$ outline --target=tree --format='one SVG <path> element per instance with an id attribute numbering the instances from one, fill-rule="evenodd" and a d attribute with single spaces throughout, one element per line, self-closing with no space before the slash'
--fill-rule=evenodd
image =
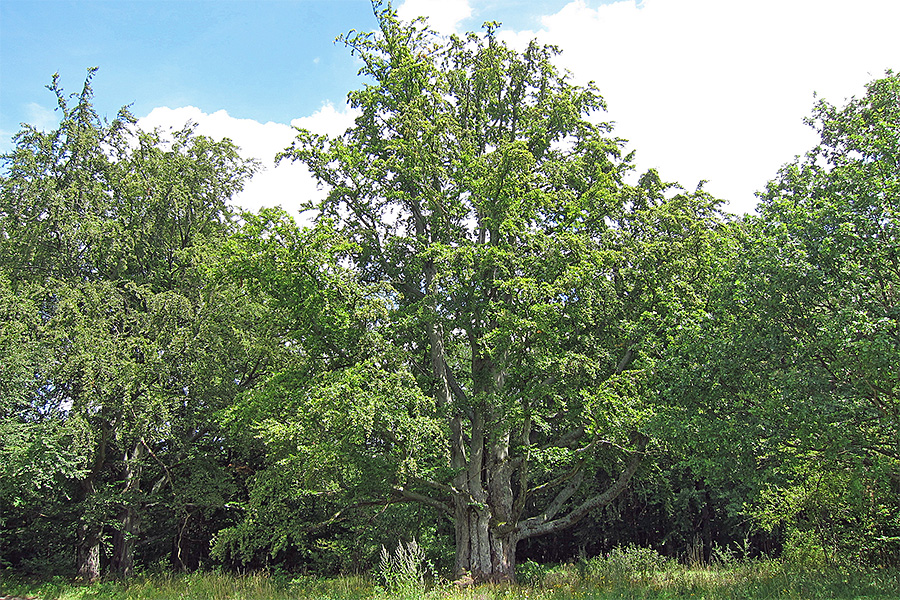
<path id="1" fill-rule="evenodd" d="M 29 571 L 29 564 L 49 572 L 60 565 L 60 555 L 71 554 L 69 547 L 59 541 L 62 536 L 46 536 L 47 528 L 34 527 L 34 516 L 44 510 L 62 518 L 63 511 L 47 511 L 48 498 L 60 501 L 59 481 L 83 475 L 83 466 L 79 459 L 85 444 L 84 432 L 77 422 L 58 420 L 43 411 L 45 407 L 33 400 L 42 393 L 40 374 L 48 349 L 40 335 L 40 309 L 33 301 L 32 286 L 12 284 L 5 269 L 0 268 L 0 564 L 18 566 Z M 40 544 L 41 556 L 31 556 L 21 548 L 27 544 Z M 55 528 L 66 530 L 68 526 L 57 523 Z"/>
<path id="2" fill-rule="evenodd" d="M 568 528 L 621 493 L 639 467 L 648 441 L 641 424 L 658 398 L 650 377 L 668 330 L 702 306 L 707 257 L 717 222 L 716 203 L 703 192 L 676 194 L 651 171 L 634 187 L 623 182 L 631 167 L 621 140 L 606 137 L 611 127 L 588 117 L 605 105 L 593 86 L 575 86 L 551 64 L 556 49 L 533 43 L 522 54 L 509 49 L 497 37 L 496 24 L 487 24 L 485 34 L 443 40 L 418 23 L 402 24 L 389 9 L 376 9 L 381 31 L 341 38 L 364 64 L 360 73 L 372 82 L 349 97 L 361 114 L 343 137 L 330 138 L 301 131 L 285 157 L 304 163 L 330 191 L 318 208 L 320 226 L 331 222 L 345 247 L 325 270 L 304 268 L 319 285 L 291 285 L 287 267 L 268 277 L 314 299 L 354 334 L 350 343 L 325 343 L 332 329 L 300 327 L 307 312 L 296 316 L 292 342 L 307 366 L 314 357 L 328 358 L 303 378 L 283 376 L 253 394 L 258 406 L 271 404 L 271 416 L 258 433 L 269 445 L 273 475 L 292 479 L 297 492 L 340 494 L 354 507 L 416 501 L 431 507 L 454 523 L 457 574 L 468 572 L 478 581 L 512 579 L 518 541 Z M 276 255 L 290 247 L 267 234 Z"/>
<path id="3" fill-rule="evenodd" d="M 733 226 L 733 248 L 724 255 L 709 317 L 682 336 L 677 361 L 670 362 L 666 378 L 680 393 L 682 408 L 698 416 L 694 446 L 708 462 L 703 468 L 713 480 L 723 481 L 720 465 L 725 464 L 750 487 L 745 501 L 758 525 L 787 529 L 787 549 L 796 543 L 824 558 L 853 557 L 864 562 L 896 561 L 899 526 L 895 509 L 900 491 L 898 365 L 900 359 L 898 229 L 900 130 L 900 78 L 891 73 L 869 84 L 865 95 L 839 108 L 821 100 L 808 121 L 822 140 L 809 153 L 784 166 L 760 196 L 759 215 L 744 218 Z M 729 453 L 729 464 L 717 456 L 723 449 Z M 675 423 L 690 424 L 690 420 L 676 418 Z"/>
<path id="4" fill-rule="evenodd" d="M 260 376 L 266 366 L 267 350 L 246 325 L 254 319 L 253 306 L 235 284 L 217 276 L 213 265 L 232 226 L 227 202 L 253 170 L 253 164 L 242 160 L 229 140 L 218 142 L 194 134 L 191 125 L 165 139 L 159 132 L 136 132 L 133 119 L 125 108 L 110 123 L 100 119 L 92 107 L 91 69 L 81 93 L 67 98 L 55 77 L 50 88 L 56 95 L 61 118 L 59 128 L 45 133 L 28 126 L 15 137 L 16 148 L 5 158 L 6 171 L 0 183 L 0 268 L 12 294 L 20 297 L 21 308 L 3 340 L 40 348 L 21 357 L 29 364 L 4 373 L 0 389 L 16 386 L 16 378 L 27 381 L 3 415 L 7 426 L 23 432 L 35 424 L 80 433 L 76 456 L 60 447 L 54 451 L 67 458 L 61 493 L 77 510 L 77 572 L 89 581 L 100 576 L 100 549 L 106 539 L 111 543 L 110 572 L 123 576 L 132 574 L 143 509 L 169 489 L 175 496 L 188 497 L 172 473 L 192 457 L 191 448 L 215 432 L 211 416 Z"/>
<path id="5" fill-rule="evenodd" d="M 406 459 L 386 446 L 375 452 L 365 437 L 374 430 L 373 442 L 386 432 L 422 445 L 424 432 L 436 429 L 420 408 L 425 402 L 385 334 L 392 327 L 385 302 L 390 286 L 359 281 L 357 273 L 339 264 L 348 245 L 338 239 L 328 221 L 311 230 L 300 230 L 292 219 L 280 209 L 265 209 L 257 215 L 244 215 L 244 223 L 230 246 L 232 276 L 267 307 L 264 324 L 283 351 L 266 382 L 243 395 L 223 416 L 229 431 L 258 449 L 261 439 L 268 445 L 268 468 L 250 475 L 250 493 L 243 521 L 217 534 L 214 555 L 227 562 L 259 567 L 283 561 L 289 569 L 303 561 L 304 568 L 335 573 L 338 565 L 356 569 L 368 563 L 384 543 L 396 544 L 396 538 L 379 539 L 379 532 L 365 533 L 370 526 L 345 517 L 357 514 L 352 508 L 377 506 L 383 517 L 371 526 L 379 530 L 395 510 L 380 499 L 394 466 Z M 440 451 L 432 446 L 416 450 L 429 457 Z M 413 528 L 406 535 L 422 534 Z M 345 518 L 329 518 L 336 512 Z"/>
<path id="6" fill-rule="evenodd" d="M 891 73 L 867 85 L 865 96 L 838 107 L 820 100 L 808 122 L 820 134 L 821 143 L 805 156 L 783 167 L 764 192 L 745 255 L 748 275 L 744 283 L 758 318 L 752 331 L 766 346 L 770 357 L 761 363 L 773 398 L 792 420 L 793 433 L 782 430 L 779 441 L 785 457 L 793 457 L 783 475 L 784 502 L 774 502 L 773 510 L 784 515 L 807 515 L 809 526 L 817 530 L 824 551 L 861 551 L 897 555 L 896 538 L 900 525 L 890 514 L 900 491 L 900 375 L 896 367 L 900 358 L 900 307 L 897 294 L 900 284 L 898 200 L 900 196 L 900 77 Z"/>

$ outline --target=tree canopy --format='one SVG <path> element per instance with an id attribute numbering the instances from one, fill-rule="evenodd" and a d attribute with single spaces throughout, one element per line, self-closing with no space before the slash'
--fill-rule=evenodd
<path id="1" fill-rule="evenodd" d="M 482 33 L 445 41 L 419 23 L 406 24 L 384 9 L 378 34 L 351 34 L 343 40 L 364 65 L 360 73 L 374 81 L 349 97 L 361 114 L 345 135 L 333 138 L 302 131 L 284 157 L 304 163 L 330 191 L 317 209 L 320 225 L 344 241 L 337 256 L 355 280 L 319 273 L 317 283 L 331 321 L 340 315 L 343 332 L 360 331 L 350 340 L 332 338 L 334 328 L 324 323 L 312 330 L 301 324 L 322 320 L 310 312 L 308 285 L 298 282 L 286 288 L 295 310 L 298 352 L 328 357 L 314 383 L 271 392 L 290 399 L 261 434 L 276 452 L 279 472 L 314 480 L 334 490 L 348 490 L 361 503 L 418 502 L 434 508 L 453 522 L 456 542 L 455 572 L 489 580 L 512 578 L 518 541 L 565 529 L 617 497 L 636 473 L 649 441 L 642 422 L 661 398 L 652 381 L 655 363 L 667 343 L 667 331 L 702 308 L 717 224 L 717 202 L 702 192 L 669 194 L 655 172 L 646 173 L 635 186 L 624 182 L 632 167 L 621 140 L 609 137 L 610 125 L 595 119 L 604 102 L 593 86 L 577 87 L 551 63 L 556 49 L 533 43 L 521 54 L 499 41 L 494 24 Z M 297 264 L 286 260 L 259 275 L 268 282 L 307 276 Z M 277 229 L 262 239 L 275 241 Z"/>
<path id="2" fill-rule="evenodd" d="M 18 488 L 1 502 L 12 504 L 20 528 L 36 527 L 48 512 L 63 520 L 77 541 L 77 570 L 86 580 L 99 578 L 101 540 L 112 539 L 111 572 L 128 576 L 133 570 L 134 548 L 142 514 L 165 487 L 175 496 L 170 509 L 178 514 L 195 494 L 174 478 L 187 460 L 200 469 L 205 459 L 191 450 L 212 433 L 213 412 L 253 382 L 262 353 L 237 331 L 253 315 L 229 283 L 218 281 L 210 267 L 232 227 L 227 201 L 253 169 L 238 156 L 233 144 L 196 136 L 190 126 L 164 140 L 158 132 L 134 132 L 134 120 L 124 108 L 111 123 L 101 120 L 92 108 L 91 70 L 80 94 L 66 97 L 55 78 L 50 88 L 57 96 L 61 118 L 59 127 L 46 133 L 27 126 L 15 139 L 16 147 L 6 158 L 0 205 L 0 282 L 5 316 L 3 354 L 14 358 L 3 367 L 4 456 L 3 488 Z M 61 505 L 40 497 L 51 489 Z M 55 477 L 65 478 L 65 486 L 51 486 Z"/>
<path id="3" fill-rule="evenodd" d="M 809 120 L 822 142 L 781 169 L 760 196 L 759 214 L 730 218 L 700 185 L 688 189 L 635 167 L 632 155 L 603 118 L 605 104 L 595 84 L 578 85 L 554 64 L 558 49 L 533 42 L 520 52 L 503 43 L 496 22 L 477 33 L 445 38 L 375 2 L 378 31 L 339 37 L 360 63 L 361 88 L 348 95 L 359 115 L 344 135 L 324 137 L 302 129 L 280 159 L 304 164 L 327 192 L 323 200 L 306 204 L 316 222 L 303 229 L 281 208 L 236 215 L 229 202 L 256 169 L 230 142 L 199 136 L 191 123 L 175 131 L 140 131 L 126 108 L 107 121 L 92 108 L 92 68 L 80 93 L 67 95 L 52 78 L 61 123 L 49 132 L 24 125 L 0 173 L 0 566 L 27 572 L 125 576 L 161 560 L 180 570 L 212 565 L 333 571 L 371 567 L 381 547 L 416 538 L 445 573 L 478 581 L 511 581 L 519 558 L 564 559 L 638 542 L 673 556 L 710 558 L 714 550 L 746 539 L 745 550 L 889 565 L 900 558 L 900 411 L 897 223 L 900 79 L 890 71 L 841 107 L 819 101 Z"/>

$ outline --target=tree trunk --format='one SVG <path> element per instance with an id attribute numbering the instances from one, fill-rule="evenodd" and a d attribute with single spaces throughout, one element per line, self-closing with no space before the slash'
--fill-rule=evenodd
<path id="1" fill-rule="evenodd" d="M 134 550 L 140 523 L 140 516 L 134 506 L 126 506 L 117 514 L 118 528 L 113 534 L 113 554 L 110 564 L 110 570 L 117 577 L 126 578 L 134 575 Z"/>
<path id="2" fill-rule="evenodd" d="M 76 566 L 78 579 L 87 582 L 92 582 L 100 578 L 100 546 L 101 532 L 100 527 L 82 521 L 79 527 L 76 554 Z"/>
<path id="3" fill-rule="evenodd" d="M 467 574 L 477 583 L 488 582 L 509 582 L 515 580 L 516 549 L 518 538 L 514 533 L 506 532 L 501 528 L 492 525 L 491 511 L 489 506 L 478 506 L 467 502 L 462 498 L 458 498 L 455 503 L 456 569 L 457 576 L 461 577 Z"/>
<path id="4" fill-rule="evenodd" d="M 456 481 L 456 489 L 467 492 L 454 497 L 454 508 L 456 543 L 456 573 L 461 577 L 467 574 L 477 583 L 488 582 L 509 582 L 515 580 L 515 559 L 518 533 L 513 523 L 513 496 L 510 478 L 512 472 L 508 458 L 509 433 L 498 435 L 494 442 L 488 444 L 485 434 L 484 420 L 481 411 L 475 410 L 473 416 L 467 468 Z"/>
<path id="5" fill-rule="evenodd" d="M 134 496 L 140 492 L 141 466 L 140 462 L 145 454 L 145 447 L 142 441 L 138 440 L 134 445 L 130 454 L 126 453 L 125 460 L 125 476 L 124 503 L 117 514 L 118 526 L 113 535 L 113 554 L 110 564 L 110 570 L 116 577 L 127 578 L 134 574 L 134 551 L 140 524 L 140 518 L 138 500 Z"/>
<path id="6" fill-rule="evenodd" d="M 93 501 L 96 490 L 94 482 L 105 452 L 105 444 L 102 440 L 97 451 L 92 472 L 87 478 L 79 482 L 81 494 L 82 513 L 78 527 L 78 536 L 76 544 L 76 568 L 77 578 L 82 581 L 89 582 L 97 580 L 101 574 L 100 553 L 102 526 L 92 514 L 93 511 L 88 508 Z"/>
<path id="7" fill-rule="evenodd" d="M 701 529 L 703 548 L 703 559 L 705 564 L 709 564 L 712 557 L 712 545 L 713 541 L 712 537 L 711 514 L 711 500 L 709 492 L 702 481 L 698 481 L 696 485 L 699 495 Z"/>

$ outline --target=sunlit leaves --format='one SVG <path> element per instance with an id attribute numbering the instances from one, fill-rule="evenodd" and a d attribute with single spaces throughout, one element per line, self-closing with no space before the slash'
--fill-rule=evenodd
<path id="1" fill-rule="evenodd" d="M 300 347 L 313 348 L 327 339 L 342 340 L 357 327 L 348 316 L 373 297 L 383 301 L 383 314 L 361 313 L 376 335 L 353 337 L 345 346 L 362 349 L 340 367 L 341 378 L 385 349 L 410 376 L 402 382 L 435 403 L 425 414 L 441 425 L 451 452 L 415 452 L 417 463 L 444 475 L 418 488 L 433 497 L 449 483 L 477 497 L 489 487 L 497 498 L 527 497 L 529 486 L 559 485 L 559 470 L 610 469 L 645 439 L 633 432 L 647 426 L 654 404 L 665 400 L 653 375 L 681 328 L 703 319 L 720 222 L 716 200 L 701 192 L 681 193 L 650 171 L 633 187 L 624 182 L 632 167 L 622 145 L 593 114 L 605 106 L 594 85 L 576 86 L 552 62 L 558 50 L 533 42 L 521 53 L 500 42 L 496 24 L 487 24 L 483 33 L 443 39 L 418 24 L 401 24 L 389 10 L 376 11 L 382 29 L 376 34 L 351 33 L 341 39 L 361 61 L 370 82 L 349 97 L 361 114 L 346 134 L 332 139 L 302 131 L 284 157 L 303 162 L 330 190 L 319 206 L 320 224 L 315 234 L 301 235 L 306 244 L 284 243 L 283 263 L 295 262 L 295 290 L 272 288 L 273 296 L 290 300 L 311 323 L 327 321 Z M 310 391 L 329 388 L 309 372 L 304 388 L 291 388 L 299 379 L 288 375 L 272 401 L 279 405 L 309 402 L 326 423 L 340 424 L 321 440 L 353 441 L 343 454 L 360 453 L 366 442 L 343 431 L 353 421 L 362 432 L 379 430 L 367 415 L 347 407 L 332 416 Z M 345 245 L 319 263 L 348 265 L 347 278 L 322 279 L 333 267 L 304 267 L 330 226 L 338 229 L 331 242 Z M 364 408 L 372 393 L 361 387 L 343 387 L 326 405 L 342 406 L 352 397 Z M 463 465 L 493 452 L 501 460 L 465 477 Z M 273 423 L 265 430 L 281 438 L 298 429 Z M 342 303 L 326 305 L 334 290 L 343 290 Z M 517 469 L 523 480 L 514 494 L 510 476 Z M 297 447 L 297 464 L 313 461 Z M 338 464 L 339 450 L 322 464 Z M 377 437 L 387 444 L 391 437 L 383 431 Z M 324 285 L 305 285 L 308 276 Z"/>
<path id="2" fill-rule="evenodd" d="M 815 532 L 824 551 L 852 551 L 862 556 L 887 549 L 877 539 L 896 534 L 896 522 L 878 515 L 881 503 L 896 503 L 896 489 L 875 485 L 872 473 L 898 473 L 900 432 L 898 365 L 900 350 L 896 289 L 899 284 L 897 225 L 898 180 L 897 158 L 900 79 L 890 74 L 868 85 L 866 95 L 839 108 L 820 101 L 808 122 L 819 132 L 822 143 L 806 155 L 783 167 L 762 196 L 758 217 L 749 217 L 734 230 L 737 245 L 724 267 L 729 276 L 718 285 L 720 305 L 696 342 L 717 345 L 698 366 L 697 390 L 717 404 L 713 417 L 722 428 L 709 434 L 727 444 L 744 437 L 755 450 L 742 458 L 747 474 L 765 474 L 768 485 L 753 513 L 764 523 L 788 525 L 801 535 Z"/>
<path id="3" fill-rule="evenodd" d="M 15 137 L 15 148 L 3 158 L 5 168 L 0 183 L 0 268 L 3 298 L 18 296 L 17 305 L 0 302 L 13 321 L 0 335 L 1 352 L 21 357 L 0 372 L 0 391 L 11 385 L 20 389 L 13 397 L 2 396 L 4 426 L 19 449 L 30 448 L 34 456 L 18 454 L 10 460 L 26 472 L 45 472 L 34 484 L 48 487 L 47 508 L 21 518 L 40 519 L 58 509 L 52 500 L 67 495 L 80 523 L 96 532 L 92 543 L 99 543 L 101 530 L 130 509 L 139 513 L 148 494 L 179 487 L 167 465 L 186 459 L 192 445 L 212 431 L 212 414 L 254 380 L 266 366 L 265 344 L 251 332 L 253 305 L 220 276 L 221 246 L 232 227 L 229 201 L 256 166 L 241 159 L 230 141 L 214 141 L 195 134 L 193 125 L 172 133 L 140 132 L 125 108 L 111 121 L 102 120 L 92 106 L 91 71 L 81 93 L 66 97 L 55 78 L 50 88 L 57 96 L 61 119 L 58 128 L 45 132 L 27 126 Z M 119 552 L 117 544 L 112 568 L 130 570 L 131 558 Z M 171 506 L 192 494 L 177 492 Z M 154 483 L 143 483 L 142 474 L 150 473 Z"/>

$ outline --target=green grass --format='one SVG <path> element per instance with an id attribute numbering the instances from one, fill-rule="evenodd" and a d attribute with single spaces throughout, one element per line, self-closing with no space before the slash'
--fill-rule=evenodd
<path id="1" fill-rule="evenodd" d="M 374 579 L 358 576 L 331 578 L 272 576 L 262 573 L 241 576 L 212 572 L 185 574 L 158 574 L 137 576 L 126 582 L 108 581 L 84 586 L 65 580 L 33 581 L 18 579 L 12 574 L 0 573 L 0 594 L 45 600 L 109 599 L 114 600 L 409 600 L 417 599 L 476 600 L 604 600 L 620 599 L 647 600 L 716 600 L 797 599 L 895 600 L 900 598 L 900 574 L 897 570 L 871 569 L 788 567 L 777 561 L 756 561 L 713 568 L 690 568 L 671 562 L 656 565 L 636 564 L 626 565 L 610 557 L 569 565 L 547 567 L 528 563 L 521 578 L 528 583 L 459 589 L 449 582 L 389 595 Z"/>

